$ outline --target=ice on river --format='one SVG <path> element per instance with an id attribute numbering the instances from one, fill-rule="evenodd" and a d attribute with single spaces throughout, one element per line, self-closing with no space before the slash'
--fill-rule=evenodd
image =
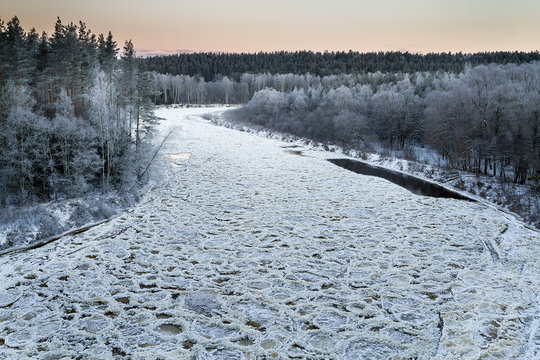
<path id="1" fill-rule="evenodd" d="M 335 155 L 304 148 L 302 156 L 290 151 L 290 144 L 218 127 L 197 116 L 209 109 L 163 109 L 157 114 L 168 119 L 161 124 L 162 134 L 173 131 L 161 153 L 158 170 L 163 176 L 138 206 L 103 225 L 37 249 L 1 256 L 0 262 L 0 358 L 135 358 L 251 359 L 256 358 L 416 359 L 540 358 L 540 259 L 539 234 L 507 215 L 481 203 L 418 196 L 382 179 L 354 174 L 324 160 Z"/>

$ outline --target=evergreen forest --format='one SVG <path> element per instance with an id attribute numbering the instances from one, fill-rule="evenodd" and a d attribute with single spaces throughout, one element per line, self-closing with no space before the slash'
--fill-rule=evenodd
<path id="1" fill-rule="evenodd" d="M 398 51 L 363 53 L 350 51 L 346 52 L 326 52 L 298 51 L 294 52 L 280 51 L 281 52 L 239 53 L 189 53 L 149 57 L 141 60 L 147 66 L 148 70 L 164 74 L 179 75 L 200 76 L 206 81 L 213 81 L 225 76 L 238 81 L 243 73 L 260 74 L 294 74 L 298 75 L 309 74 L 323 77 L 329 75 L 371 73 L 377 72 L 394 73 L 434 72 L 439 71 L 458 73 L 462 72 L 467 65 L 472 66 L 492 64 L 520 64 L 540 60 L 540 52 L 512 52 L 504 51 L 467 54 L 461 53 L 429 53 L 424 55 Z"/>
<path id="2" fill-rule="evenodd" d="M 136 59 L 132 41 L 126 41 L 121 54 L 111 33 L 94 35 L 83 22 L 64 24 L 58 18 L 51 36 L 45 33 L 39 34 L 33 29 L 26 32 L 21 26 L 18 18 L 14 17 L 6 23 L 0 23 L 0 205 L 23 204 L 73 197 L 92 191 L 124 190 L 141 176 L 153 124 L 156 120 L 153 114 L 154 78 Z"/>

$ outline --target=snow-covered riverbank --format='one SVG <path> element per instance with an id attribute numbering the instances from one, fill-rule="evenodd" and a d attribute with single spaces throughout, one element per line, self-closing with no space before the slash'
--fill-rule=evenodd
<path id="1" fill-rule="evenodd" d="M 448 163 L 432 149 L 419 147 L 411 147 L 401 150 L 391 150 L 380 145 L 376 145 L 371 149 L 349 149 L 338 145 L 323 143 L 274 130 L 250 123 L 239 122 L 235 120 L 231 113 L 220 112 L 206 115 L 213 122 L 221 126 L 293 143 L 300 148 L 305 148 L 331 151 L 337 156 L 342 156 L 353 159 L 357 159 L 368 164 L 402 172 L 430 181 L 438 183 L 457 191 L 462 192 L 466 196 L 488 203 L 502 211 L 509 212 L 520 217 L 531 226 L 540 231 L 540 198 L 531 188 L 531 184 L 516 184 L 507 179 L 463 171 L 450 167 Z M 513 170 L 506 169 L 510 178 Z"/>
<path id="2" fill-rule="evenodd" d="M 338 359 L 383 358 L 510 358 L 533 359 L 540 356 L 539 298 L 540 234 L 524 227 L 512 217 L 479 203 L 417 196 L 385 180 L 355 174 L 325 161 L 336 155 L 309 149 L 298 155 L 280 141 L 218 127 L 198 117 L 210 109 L 160 109 L 158 115 L 167 119 L 161 124 L 162 134 L 172 131 L 162 151 L 159 164 L 162 175 L 158 183 L 135 208 L 105 224 L 38 249 L 2 256 L 0 267 L 0 358 L 108 358 L 126 355 L 136 358 L 334 358 Z"/>

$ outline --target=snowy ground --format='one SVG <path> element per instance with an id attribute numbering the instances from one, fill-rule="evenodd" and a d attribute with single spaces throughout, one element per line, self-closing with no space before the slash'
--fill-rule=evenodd
<path id="1" fill-rule="evenodd" d="M 456 359 L 501 358 L 538 359 L 540 355 L 540 235 L 509 216 L 483 204 L 418 196 L 384 180 L 351 173 L 324 160 L 336 154 L 306 149 L 290 148 L 291 144 L 215 126 L 197 116 L 209 109 L 163 109 L 157 114 L 168 119 L 162 123 L 162 134 L 172 130 L 158 164 L 162 177 L 138 206 L 107 223 L 40 248 L 0 257 L 0 359 L 44 358 L 188 358 L 209 359 L 294 358 L 379 359 L 383 358 Z"/>
<path id="2" fill-rule="evenodd" d="M 312 149 L 329 150 L 337 157 L 341 155 L 366 162 L 373 165 L 403 172 L 430 181 L 434 181 L 475 199 L 489 203 L 504 211 L 509 212 L 519 217 L 540 231 L 540 197 L 531 190 L 531 183 L 517 184 L 510 181 L 513 176 L 513 170 L 511 166 L 506 169 L 508 180 L 504 180 L 499 177 L 463 171 L 449 167 L 447 162 L 435 151 L 427 147 L 411 146 L 403 150 L 390 150 L 379 144 L 370 144 L 374 148 L 361 150 L 345 148 L 334 144 L 327 144 L 300 137 L 287 133 L 280 132 L 250 123 L 238 122 L 226 112 L 221 112 L 204 115 L 215 123 L 230 128 L 292 143 Z"/>
<path id="3" fill-rule="evenodd" d="M 70 199 L 19 207 L 0 208 L 0 254 L 11 249 L 25 247 L 48 239 L 88 224 L 102 221 L 122 212 L 137 202 L 140 190 L 136 188 L 130 193 L 120 193 L 115 192 L 87 194 L 78 198 Z"/>

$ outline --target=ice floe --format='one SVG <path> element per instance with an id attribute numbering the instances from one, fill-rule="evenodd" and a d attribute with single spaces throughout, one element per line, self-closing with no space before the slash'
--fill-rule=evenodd
<path id="1" fill-rule="evenodd" d="M 77 235 L 68 236 L 41 248 L 0 256 L 0 358 L 19 359 L 88 358 L 185 358 L 208 359 L 302 358 L 370 359 L 497 358 L 539 359 L 540 355 L 539 298 L 540 284 L 540 234 L 527 228 L 510 216 L 484 204 L 415 195 L 387 181 L 346 171 L 326 161 L 333 154 L 295 147 L 304 157 L 290 152 L 282 142 L 215 126 L 197 115 L 222 109 L 162 109 L 161 135 L 171 132 L 155 170 L 155 184 L 138 206 L 104 224 Z"/>

